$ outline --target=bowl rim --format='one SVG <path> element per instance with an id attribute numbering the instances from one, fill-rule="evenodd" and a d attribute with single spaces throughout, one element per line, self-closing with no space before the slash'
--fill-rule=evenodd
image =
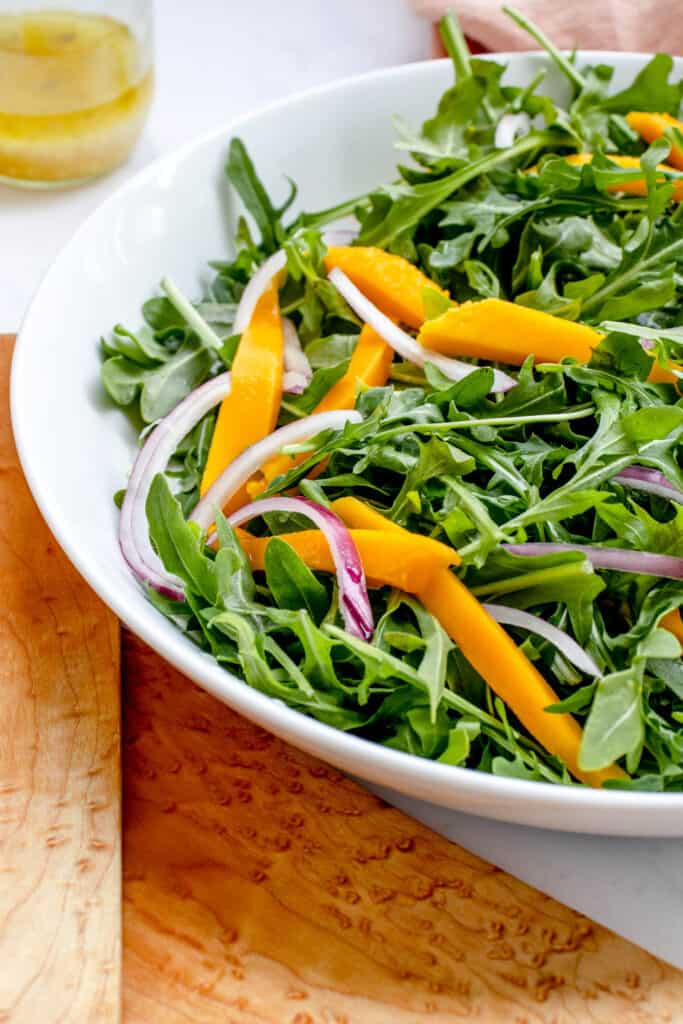
<path id="1" fill-rule="evenodd" d="M 21 394 L 26 392 L 32 346 L 32 323 L 39 317 L 42 292 L 63 259 L 90 229 L 91 224 L 169 166 L 183 161 L 195 151 L 220 138 L 227 139 L 245 125 L 269 114 L 283 112 L 297 104 L 378 80 L 389 82 L 402 76 L 429 75 L 450 62 L 449 57 L 386 67 L 337 79 L 288 95 L 233 118 L 160 156 L 122 183 L 88 215 L 53 259 L 34 292 L 21 323 L 13 355 L 10 380 L 10 415 L 18 456 L 28 486 L 53 535 L 77 571 L 117 617 L 167 661 L 214 696 L 276 734 L 295 734 L 322 759 L 334 760 L 337 753 L 367 770 L 420 779 L 426 789 L 431 784 L 459 789 L 485 801 L 511 801 L 538 808 L 552 804 L 555 810 L 585 812 L 607 811 L 625 813 L 636 810 L 640 815 L 659 819 L 668 812 L 683 811 L 683 793 L 654 793 L 635 790 L 597 789 L 496 776 L 473 769 L 447 765 L 389 748 L 326 724 L 257 691 L 198 648 L 178 630 L 167 636 L 152 622 L 135 623 L 129 616 L 126 599 L 115 582 L 110 583 L 105 570 L 80 550 L 73 530 L 52 512 L 49 492 L 34 469 L 28 432 L 29 406 L 22 403 Z M 653 54 L 632 51 L 582 50 L 576 53 L 582 64 L 603 60 L 618 64 L 628 58 L 646 62 Z M 526 57 L 550 59 L 542 50 L 528 50 L 477 55 L 482 59 L 507 62 Z M 673 58 L 683 69 L 683 58 Z M 159 612 L 159 626 L 166 621 Z"/>

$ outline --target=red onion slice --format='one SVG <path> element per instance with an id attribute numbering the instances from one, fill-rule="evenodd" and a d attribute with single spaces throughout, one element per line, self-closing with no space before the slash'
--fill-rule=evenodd
<path id="1" fill-rule="evenodd" d="M 665 475 L 659 471 L 651 468 L 636 465 L 632 465 L 623 470 L 612 479 L 617 482 L 627 487 L 665 498 L 683 506 L 683 493 L 671 483 Z"/>
<path id="2" fill-rule="evenodd" d="M 576 641 L 561 629 L 537 616 L 516 608 L 495 604 L 483 604 L 484 608 L 498 623 L 527 630 L 547 640 L 563 654 L 566 659 L 585 674 L 596 677 L 601 675 L 599 668 L 590 655 L 582 649 Z"/>
<path id="3" fill-rule="evenodd" d="M 382 339 L 404 359 L 418 366 L 422 366 L 429 361 L 451 380 L 458 381 L 473 373 L 478 367 L 442 355 L 425 348 L 378 309 L 353 283 L 339 268 L 334 268 L 327 276 L 359 318 L 370 325 Z M 490 392 L 497 393 L 507 391 L 516 386 L 516 381 L 498 369 L 493 369 L 494 381 Z"/>
<path id="4" fill-rule="evenodd" d="M 351 243 L 358 235 L 360 228 L 359 222 L 355 216 L 352 214 L 337 219 L 329 224 L 321 236 L 326 247 L 347 245 Z"/>
<path id="5" fill-rule="evenodd" d="M 309 361 L 302 348 L 298 333 L 292 321 L 285 317 L 282 322 L 284 344 L 283 351 L 284 370 L 283 377 L 283 392 L 291 394 L 301 394 L 306 388 L 312 379 L 312 369 Z"/>
<path id="6" fill-rule="evenodd" d="M 250 323 L 256 305 L 273 278 L 286 267 L 287 261 L 286 252 L 279 250 L 263 262 L 254 274 L 244 289 L 237 308 L 233 328 L 233 333 L 240 334 L 244 332 Z"/>
<path id="7" fill-rule="evenodd" d="M 301 514 L 310 519 L 325 536 L 334 562 L 339 589 L 340 607 L 346 628 L 349 633 L 367 641 L 372 637 L 374 626 L 373 619 L 362 562 L 349 530 L 340 518 L 330 510 L 307 499 L 278 497 L 254 502 L 245 506 L 228 517 L 231 525 L 238 526 L 254 518 L 270 512 L 288 512 Z"/>
<path id="8" fill-rule="evenodd" d="M 531 542 L 520 544 L 505 544 L 501 546 L 510 553 L 521 556 L 535 556 L 576 551 L 582 554 L 597 568 L 640 574 L 650 575 L 673 579 L 683 579 L 683 558 L 647 552 L 642 552 L 625 549 L 556 542 Z"/>
<path id="9" fill-rule="evenodd" d="M 164 471 L 170 458 L 182 440 L 204 416 L 228 394 L 230 389 L 230 373 L 224 373 L 197 388 L 177 405 L 151 432 L 137 456 L 129 480 L 121 510 L 119 526 L 119 542 L 123 557 L 136 577 L 141 581 L 147 583 L 163 595 L 181 601 L 184 596 L 181 581 L 166 572 L 150 541 L 145 505 L 151 484 L 157 473 Z"/>
<path id="10" fill-rule="evenodd" d="M 309 416 L 280 428 L 244 450 L 221 474 L 199 502 L 189 517 L 205 530 L 214 522 L 216 511 L 222 509 L 234 494 L 272 457 L 280 453 L 285 446 L 302 442 L 326 430 L 339 430 L 348 422 L 357 423 L 362 420 L 361 414 L 354 410 L 336 410 Z"/>
<path id="11" fill-rule="evenodd" d="M 496 128 L 494 139 L 494 147 L 497 149 L 505 149 L 510 147 L 518 135 L 529 131 L 531 122 L 527 114 L 521 112 L 515 114 L 509 113 L 502 116 Z"/>

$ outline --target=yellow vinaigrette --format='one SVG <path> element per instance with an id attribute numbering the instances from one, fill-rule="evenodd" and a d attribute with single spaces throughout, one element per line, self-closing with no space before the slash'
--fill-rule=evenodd
<path id="1" fill-rule="evenodd" d="M 153 78 L 149 53 L 138 44 L 127 25 L 105 16 L 55 11 L 16 15 L 0 14 L 0 178 L 30 184 L 76 182 L 104 173 L 127 158 L 142 128 L 151 97 Z"/>

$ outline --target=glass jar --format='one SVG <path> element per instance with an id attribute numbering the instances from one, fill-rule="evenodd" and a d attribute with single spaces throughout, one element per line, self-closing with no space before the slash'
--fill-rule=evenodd
<path id="1" fill-rule="evenodd" d="M 68 186 L 102 175 L 127 159 L 142 130 L 153 91 L 152 36 L 152 0 L 32 0 L 0 0 L 0 182 L 30 187 Z"/>

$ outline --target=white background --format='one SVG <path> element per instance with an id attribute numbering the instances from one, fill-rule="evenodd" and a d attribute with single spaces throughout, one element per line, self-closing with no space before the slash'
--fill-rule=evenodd
<path id="1" fill-rule="evenodd" d="M 108 178 L 79 190 L 48 193 L 22 192 L 0 187 L 0 331 L 17 330 L 29 299 L 54 255 L 88 213 L 124 180 L 150 160 L 244 112 L 293 91 L 375 67 L 425 58 L 429 48 L 429 29 L 410 14 L 405 0 L 198 0 L 156 0 L 157 86 L 155 103 L 143 138 L 130 163 Z M 683 967 L 683 931 L 680 926 L 683 891 L 680 869 L 683 842 L 588 838 L 523 829 L 440 810 L 404 797 L 388 798 L 453 839 Z M 78 282 L 74 282 L 74 301 L 78 301 Z"/>
<path id="2" fill-rule="evenodd" d="M 77 190 L 43 193 L 16 190 L 0 185 L 0 331 L 17 330 L 28 302 L 50 262 L 81 221 L 126 178 L 153 159 L 234 117 L 287 94 L 338 78 L 382 66 L 422 59 L 428 55 L 428 27 L 410 13 L 406 0 L 172 0 L 156 0 L 156 96 L 144 135 L 130 162 L 109 177 Z"/>

